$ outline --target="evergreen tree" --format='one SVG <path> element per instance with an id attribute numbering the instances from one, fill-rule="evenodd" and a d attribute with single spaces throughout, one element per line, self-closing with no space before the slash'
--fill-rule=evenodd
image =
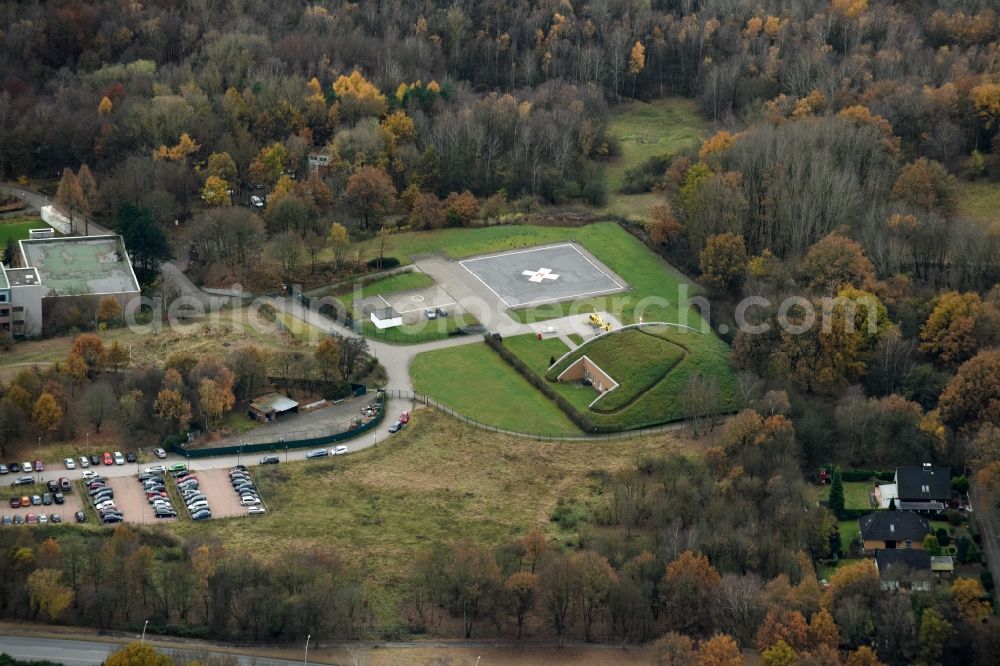
<path id="1" fill-rule="evenodd" d="M 839 468 L 835 468 L 833 472 L 830 493 L 828 503 L 829 510 L 835 514 L 838 520 L 844 520 L 845 501 L 842 475 Z"/>

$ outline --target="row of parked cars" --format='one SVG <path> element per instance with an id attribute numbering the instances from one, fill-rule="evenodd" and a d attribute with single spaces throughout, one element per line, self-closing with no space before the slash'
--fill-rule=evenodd
<path id="1" fill-rule="evenodd" d="M 45 468 L 43 460 L 38 459 L 33 462 L 27 461 L 22 463 L 12 462 L 5 464 L 0 463 L 0 475 L 23 473 L 42 472 Z"/>
<path id="2" fill-rule="evenodd" d="M 143 486 L 147 501 L 153 509 L 155 518 L 177 518 L 177 513 L 168 494 L 162 472 L 147 471 L 138 476 L 138 480 Z"/>
<path id="3" fill-rule="evenodd" d="M 91 501 L 101 520 L 105 524 L 121 523 L 124 519 L 123 513 L 119 509 L 115 501 L 114 490 L 108 483 L 106 479 L 94 472 L 87 470 L 84 474 L 84 483 Z"/>
<path id="4" fill-rule="evenodd" d="M 170 471 L 183 501 L 190 515 L 193 520 L 203 520 L 212 518 L 211 510 L 207 498 L 201 491 L 197 477 L 182 464 L 171 466 Z"/>
<path id="5" fill-rule="evenodd" d="M 42 513 L 37 514 L 30 512 L 25 515 L 16 514 L 12 516 L 8 515 L 3 515 L 0 519 L 0 525 L 4 526 L 21 525 L 34 525 L 57 524 L 62 522 L 61 514 L 57 513 L 46 514 Z M 77 516 L 83 516 L 82 512 L 78 512 Z M 85 515 L 82 520 L 78 518 L 78 522 L 85 520 Z"/>
<path id="6" fill-rule="evenodd" d="M 266 513 L 266 509 L 262 506 L 262 501 L 248 470 L 245 465 L 238 465 L 230 469 L 229 474 L 234 491 L 239 495 L 241 506 L 247 507 L 247 513 L 250 515 Z"/>

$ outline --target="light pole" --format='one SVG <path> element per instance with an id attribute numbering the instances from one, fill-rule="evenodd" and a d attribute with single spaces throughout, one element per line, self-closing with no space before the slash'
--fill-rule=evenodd
<path id="1" fill-rule="evenodd" d="M 149 620 L 147 619 L 144 623 L 141 639 L 141 645 L 145 644 L 144 643 L 144 639 L 146 631 L 146 628 L 148 624 Z"/>
<path id="2" fill-rule="evenodd" d="M 309 642 L 311 638 L 311 634 L 307 635 L 307 639 L 305 645 L 305 653 L 304 657 L 303 666 L 307 666 L 308 662 L 308 654 Z"/>

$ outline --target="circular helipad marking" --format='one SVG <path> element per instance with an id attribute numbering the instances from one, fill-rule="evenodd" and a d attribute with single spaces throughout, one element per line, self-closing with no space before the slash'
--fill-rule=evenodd
<path id="1" fill-rule="evenodd" d="M 424 296 L 417 294 L 418 295 L 413 295 L 410 297 L 411 301 L 416 302 L 421 302 L 425 300 Z"/>

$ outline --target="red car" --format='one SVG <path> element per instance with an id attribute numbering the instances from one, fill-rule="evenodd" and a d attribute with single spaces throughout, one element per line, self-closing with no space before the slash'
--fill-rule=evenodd
<path id="1" fill-rule="evenodd" d="M 102 455 L 102 463 L 107 466 L 114 465 L 114 461 L 112 455 L 108 452 L 104 452 Z"/>
<path id="2" fill-rule="evenodd" d="M 405 411 L 400 414 L 399 419 L 398 419 L 400 423 L 404 425 L 408 423 L 410 419 L 410 415 L 409 411 Z"/>
<path id="3" fill-rule="evenodd" d="M 37 524 L 38 520 L 37 521 L 37 516 L 33 513 L 28 513 L 26 516 L 26 524 L 30 525 Z"/>
<path id="4" fill-rule="evenodd" d="M 44 471 L 44 465 L 43 460 L 39 459 L 34 462 L 34 468 L 36 472 Z"/>

